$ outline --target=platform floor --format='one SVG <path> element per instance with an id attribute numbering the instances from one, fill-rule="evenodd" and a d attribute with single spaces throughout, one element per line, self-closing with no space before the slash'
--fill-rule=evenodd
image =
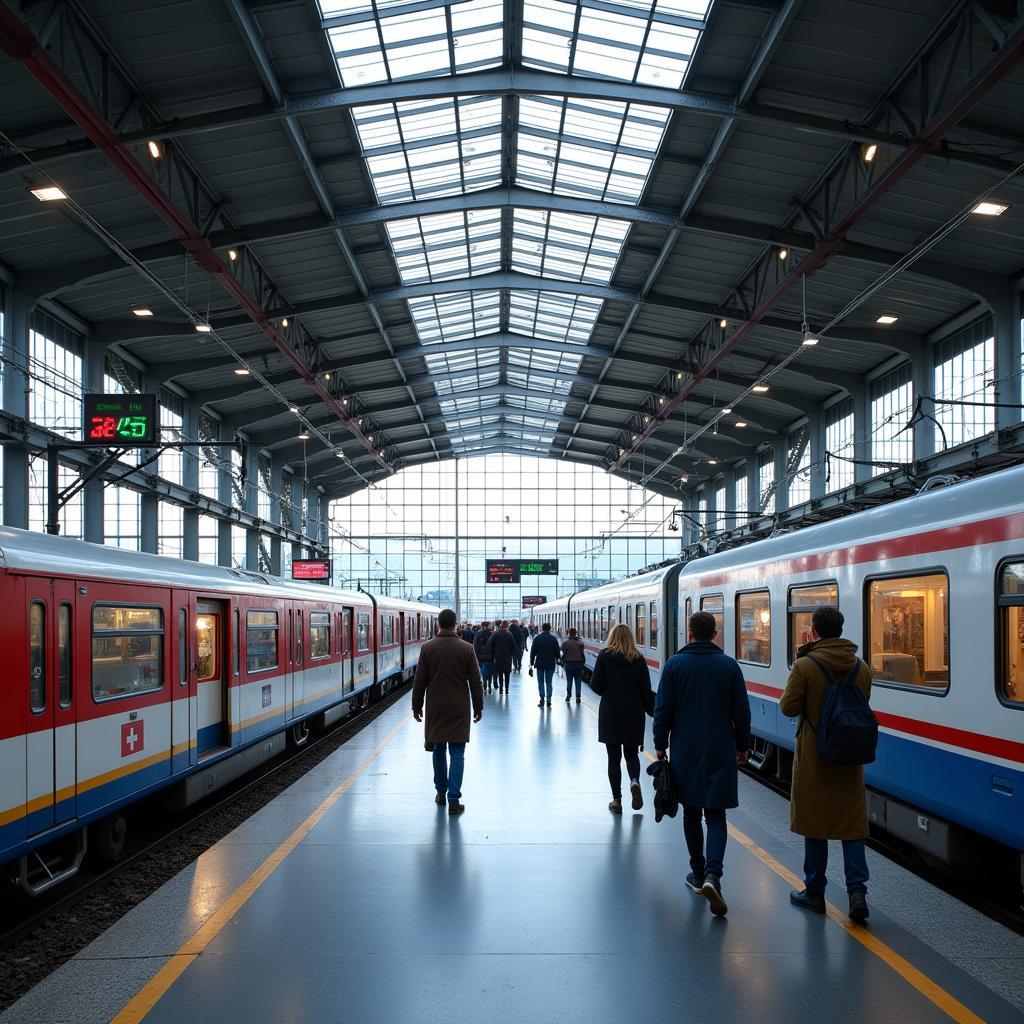
<path id="1" fill-rule="evenodd" d="M 564 705 L 557 678 L 553 708 L 537 710 L 534 683 L 523 672 L 507 697 L 491 695 L 467 752 L 463 817 L 452 819 L 434 804 L 430 757 L 405 699 L 169 883 L 0 1017 L 0 1024 L 135 1022 L 153 1024 L 456 1022 L 595 1024 L 770 1021 L 1017 1022 L 1024 1020 L 1024 940 L 872 854 L 869 928 L 847 924 L 843 888 L 829 887 L 835 911 L 823 918 L 789 906 L 788 893 L 802 859 L 798 840 L 786 831 L 785 800 L 743 779 L 722 881 L 731 912 L 721 921 L 681 883 L 687 868 L 680 818 L 655 823 L 646 775 L 644 811 L 610 815 L 604 753 L 596 738 L 596 698 L 585 686 L 583 706 Z"/>

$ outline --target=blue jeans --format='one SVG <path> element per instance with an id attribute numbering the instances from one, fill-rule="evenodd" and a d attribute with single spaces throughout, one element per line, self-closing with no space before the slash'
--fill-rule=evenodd
<path id="1" fill-rule="evenodd" d="M 686 805 L 684 809 L 683 822 L 684 834 L 690 856 L 690 866 L 693 873 L 699 878 L 711 875 L 721 877 L 727 840 L 726 812 L 722 809 L 703 808 Z M 707 846 L 705 857 L 704 832 L 702 824 L 702 815 L 707 826 Z"/>
<path id="2" fill-rule="evenodd" d="M 568 699 L 571 695 L 572 689 L 574 682 L 577 701 L 581 698 L 582 677 L 584 662 L 564 662 L 564 668 L 566 676 L 567 686 L 566 695 Z"/>
<path id="3" fill-rule="evenodd" d="M 490 680 L 492 671 L 492 662 L 488 661 L 484 661 L 479 663 L 481 678 L 485 684 Z"/>
<path id="4" fill-rule="evenodd" d="M 536 665 L 536 670 L 539 694 L 541 699 L 546 699 L 550 701 L 552 694 L 552 683 L 554 672 L 554 667 L 548 668 L 543 668 Z"/>
<path id="5" fill-rule="evenodd" d="M 448 743 L 441 741 L 434 743 L 433 754 L 434 782 L 436 791 L 440 794 L 447 792 L 448 803 L 457 803 L 461 796 L 461 788 L 464 772 L 465 743 Z M 450 754 L 451 765 L 449 770 L 446 749 Z"/>
<path id="6" fill-rule="evenodd" d="M 805 837 L 805 856 L 804 867 L 806 890 L 815 895 L 824 895 L 827 883 L 828 840 Z M 865 840 L 842 840 L 844 867 L 847 891 L 851 894 L 855 892 L 866 893 L 869 874 L 866 862 Z"/>

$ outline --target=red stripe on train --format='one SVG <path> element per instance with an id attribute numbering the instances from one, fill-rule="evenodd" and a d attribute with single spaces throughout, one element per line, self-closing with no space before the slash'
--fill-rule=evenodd
<path id="1" fill-rule="evenodd" d="M 1024 538 L 1024 512 L 1011 515 L 866 543 L 794 558 L 752 565 L 722 573 L 697 578 L 693 585 L 700 588 L 722 585 L 738 579 L 749 579 L 755 572 L 759 577 L 786 575 L 899 558 L 932 554 L 945 551 Z"/>
<path id="2" fill-rule="evenodd" d="M 999 758 L 1024 764 L 1024 743 L 936 724 L 876 711 L 881 726 L 895 731 Z M 778 700 L 784 692 L 779 688 L 753 682 L 748 680 L 746 686 L 748 692 Z"/>

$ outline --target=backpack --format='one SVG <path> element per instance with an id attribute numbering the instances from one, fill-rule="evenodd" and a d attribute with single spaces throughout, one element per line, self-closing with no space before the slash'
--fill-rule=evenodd
<path id="1" fill-rule="evenodd" d="M 823 674 L 827 684 L 817 728 L 804 716 L 817 736 L 817 752 L 822 761 L 843 765 L 867 765 L 875 760 L 878 737 L 878 719 L 870 707 L 867 699 L 856 683 L 861 667 L 859 658 L 847 679 L 841 684 L 837 682 L 825 666 L 812 655 L 807 655 Z"/>

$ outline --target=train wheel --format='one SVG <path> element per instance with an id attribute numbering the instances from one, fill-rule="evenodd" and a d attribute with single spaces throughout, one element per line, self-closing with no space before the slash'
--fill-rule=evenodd
<path id="1" fill-rule="evenodd" d="M 122 856 L 125 844 L 127 831 L 127 824 L 123 816 L 119 814 L 114 814 L 91 826 L 90 831 L 91 846 L 102 863 L 112 863 L 118 861 Z"/>
<path id="2" fill-rule="evenodd" d="M 307 719 L 290 727 L 289 732 L 289 737 L 293 746 L 298 747 L 302 747 L 308 742 L 311 732 L 310 724 Z"/>

